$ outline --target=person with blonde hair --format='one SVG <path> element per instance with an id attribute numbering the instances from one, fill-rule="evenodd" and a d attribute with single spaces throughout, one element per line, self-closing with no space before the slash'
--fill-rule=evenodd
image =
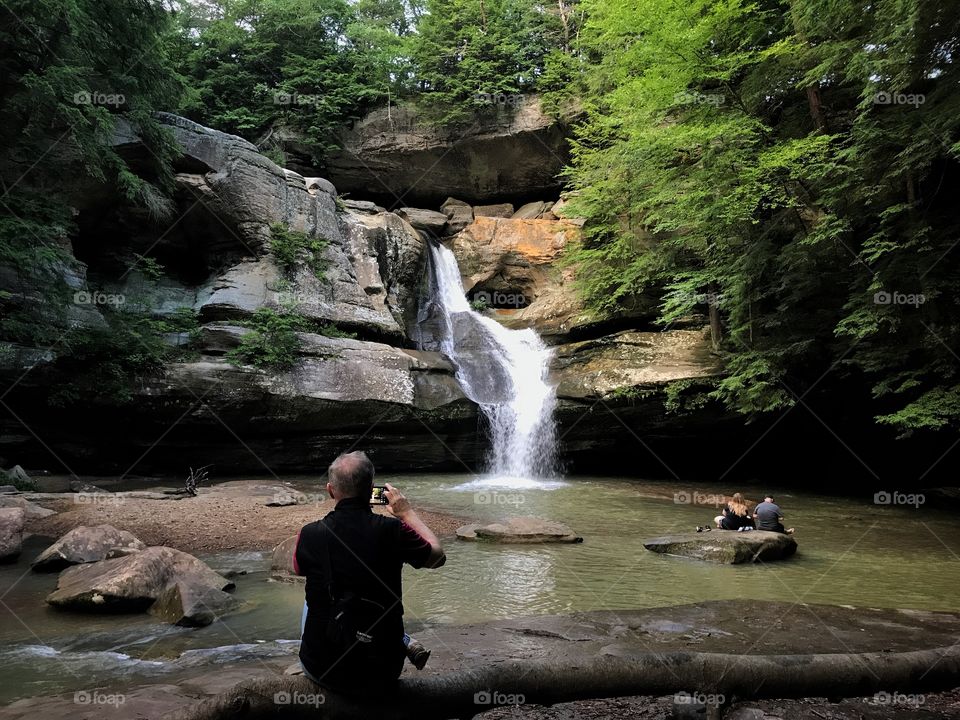
<path id="1" fill-rule="evenodd" d="M 752 530 L 753 524 L 748 504 L 741 493 L 736 492 L 723 510 L 721 515 L 716 516 L 714 519 L 716 526 L 719 529 L 738 531 L 749 526 Z"/>

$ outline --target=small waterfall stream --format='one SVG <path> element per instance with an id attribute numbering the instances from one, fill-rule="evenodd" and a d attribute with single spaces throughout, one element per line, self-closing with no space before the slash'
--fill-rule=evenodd
<path id="1" fill-rule="evenodd" d="M 451 250 L 436 242 L 429 242 L 431 269 L 430 295 L 428 313 L 437 320 L 435 343 L 455 363 L 458 380 L 465 394 L 479 405 L 488 422 L 491 443 L 486 470 L 492 475 L 503 480 L 550 477 L 555 474 L 556 436 L 553 414 L 556 393 L 547 381 L 550 352 L 533 329 L 512 330 L 473 310 L 466 299 L 456 258 Z"/>

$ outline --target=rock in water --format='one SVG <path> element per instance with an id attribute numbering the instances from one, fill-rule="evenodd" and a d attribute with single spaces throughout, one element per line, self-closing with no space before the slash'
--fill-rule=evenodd
<path id="1" fill-rule="evenodd" d="M 130 533 L 105 524 L 96 526 L 80 526 L 70 531 L 41 553 L 32 563 L 32 570 L 40 572 L 48 572 L 59 571 L 71 565 L 90 563 L 125 556 L 145 549 L 146 545 Z"/>
<path id="2" fill-rule="evenodd" d="M 237 606 L 240 602 L 228 593 L 214 587 L 207 587 L 185 581 L 174 583 L 164 590 L 150 607 L 150 614 L 175 625 L 197 627 L 209 625 L 221 615 Z"/>
<path id="3" fill-rule="evenodd" d="M 533 517 L 514 517 L 501 522 L 489 524 L 473 524 L 460 527 L 456 532 L 458 538 L 462 540 L 474 541 L 478 540 L 512 544 L 519 543 L 583 543 L 583 538 L 577 535 L 565 524 Z"/>
<path id="4" fill-rule="evenodd" d="M 303 578 L 295 574 L 293 563 L 293 557 L 298 536 L 294 535 L 277 545 L 274 549 L 271 564 L 271 576 L 276 579 L 286 581 L 294 581 Z"/>
<path id="5" fill-rule="evenodd" d="M 148 548 L 128 556 L 71 567 L 61 573 L 56 590 L 47 597 L 47 603 L 62 608 L 86 611 L 139 611 L 147 609 L 173 585 L 183 583 L 200 592 L 208 589 L 223 590 L 232 589 L 234 584 L 191 555 L 168 547 L 159 546 Z"/>
<path id="6" fill-rule="evenodd" d="M 24 509 L 17 507 L 0 509 L 0 562 L 9 562 L 14 560 L 20 555 L 25 516 Z"/>
<path id="7" fill-rule="evenodd" d="M 797 543 L 792 536 L 780 533 L 761 531 L 740 532 L 719 530 L 706 533 L 689 533 L 665 536 L 644 541 L 644 545 L 647 550 L 663 554 L 679 556 L 725 564 L 738 564 L 781 560 L 792 556 L 797 551 Z"/>

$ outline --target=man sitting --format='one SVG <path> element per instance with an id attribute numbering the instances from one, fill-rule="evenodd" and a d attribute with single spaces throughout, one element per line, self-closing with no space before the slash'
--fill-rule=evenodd
<path id="1" fill-rule="evenodd" d="M 756 529 L 788 534 L 794 533 L 794 528 L 785 529 L 783 523 L 783 515 L 778 505 L 775 504 L 774 497 L 767 495 L 762 503 L 758 504 L 754 510 L 753 516 L 755 520 Z"/>
<path id="2" fill-rule="evenodd" d="M 415 513 L 406 497 L 392 485 L 386 485 L 387 516 L 374 513 L 370 507 L 375 467 L 362 451 L 340 455 L 329 468 L 326 488 L 336 507 L 322 519 L 302 527 L 294 550 L 294 570 L 306 578 L 306 614 L 299 656 L 306 675 L 319 684 L 341 691 L 359 691 L 397 680 L 409 650 L 421 669 L 429 653 L 403 633 L 401 568 L 405 562 L 416 568 L 436 568 L 445 564 L 445 554 L 437 537 Z"/>

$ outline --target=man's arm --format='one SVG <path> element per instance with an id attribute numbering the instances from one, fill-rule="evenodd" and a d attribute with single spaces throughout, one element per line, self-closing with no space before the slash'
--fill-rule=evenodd
<path id="1" fill-rule="evenodd" d="M 440 541 L 430 529 L 419 517 L 413 509 L 408 499 L 397 489 L 388 483 L 385 495 L 388 501 L 386 508 L 388 512 L 405 523 L 422 537 L 430 545 L 431 551 L 423 567 L 432 568 L 439 568 L 445 563 L 446 557 Z"/>

